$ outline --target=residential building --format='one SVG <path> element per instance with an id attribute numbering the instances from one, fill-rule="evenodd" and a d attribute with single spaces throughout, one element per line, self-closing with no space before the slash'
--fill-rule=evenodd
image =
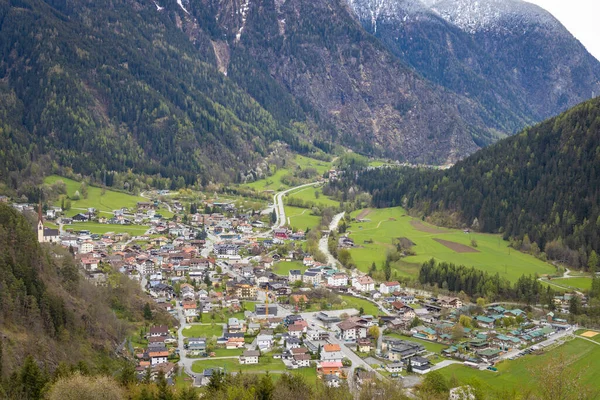
<path id="1" fill-rule="evenodd" d="M 345 340 L 353 340 L 367 337 L 367 328 L 366 323 L 360 323 L 358 318 L 352 317 L 336 325 L 340 331 L 341 337 Z"/>
<path id="2" fill-rule="evenodd" d="M 338 344 L 325 344 L 321 351 L 321 361 L 328 362 L 339 362 L 341 363 L 344 357 L 340 347 Z"/>
<path id="3" fill-rule="evenodd" d="M 240 365 L 241 364 L 258 364 L 259 362 L 260 351 L 250 350 L 246 350 L 239 358 Z"/>
<path id="4" fill-rule="evenodd" d="M 300 270 L 290 270 L 288 274 L 288 281 L 291 283 L 302 280 L 302 274 Z"/>
<path id="5" fill-rule="evenodd" d="M 357 291 L 362 292 L 369 292 L 375 289 L 375 284 L 374 280 L 370 277 L 365 275 L 366 276 L 357 277 L 353 279 L 352 284 L 352 285 Z"/>
<path id="6" fill-rule="evenodd" d="M 380 285 L 379 291 L 383 294 L 391 294 L 400 290 L 400 286 L 399 282 L 395 281 L 391 282 L 385 282 Z"/>
<path id="7" fill-rule="evenodd" d="M 334 273 L 334 274 L 328 277 L 327 280 L 327 284 L 332 287 L 343 287 L 348 285 L 348 277 L 346 274 L 342 273 Z"/>

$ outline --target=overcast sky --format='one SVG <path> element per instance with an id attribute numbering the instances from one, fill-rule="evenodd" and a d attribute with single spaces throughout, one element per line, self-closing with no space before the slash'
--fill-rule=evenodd
<path id="1" fill-rule="evenodd" d="M 600 60 L 600 0 L 527 0 L 526 1 L 539 5 L 554 15 L 587 49 L 590 53 Z"/>

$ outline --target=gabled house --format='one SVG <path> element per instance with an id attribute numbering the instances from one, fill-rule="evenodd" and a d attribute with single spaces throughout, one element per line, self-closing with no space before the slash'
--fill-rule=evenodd
<path id="1" fill-rule="evenodd" d="M 341 322 L 336 326 L 339 328 L 341 337 L 345 340 L 354 340 L 360 338 L 367 338 L 367 327 L 365 323 L 360 323 L 358 318 L 353 317 Z"/>
<path id="2" fill-rule="evenodd" d="M 380 285 L 379 290 L 382 294 L 384 294 L 388 295 L 400 290 L 400 286 L 399 282 L 395 281 L 391 282 L 385 282 Z"/>
<path id="3" fill-rule="evenodd" d="M 239 357 L 239 363 L 248 365 L 249 364 L 258 364 L 259 362 L 260 351 L 255 351 L 247 350 Z"/>
<path id="4" fill-rule="evenodd" d="M 363 276 L 361 277 L 357 277 L 353 279 L 352 284 L 352 285 L 357 291 L 362 292 L 369 292 L 375 289 L 375 283 L 373 279 L 371 277 L 367 276 Z"/>

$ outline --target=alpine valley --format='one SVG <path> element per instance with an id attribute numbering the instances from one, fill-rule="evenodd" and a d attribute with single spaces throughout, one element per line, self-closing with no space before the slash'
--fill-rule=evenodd
<path id="1" fill-rule="evenodd" d="M 600 63 L 550 12 L 522 0 L 0 0 L 0 400 L 597 400 L 600 359 L 600 100 Z"/>

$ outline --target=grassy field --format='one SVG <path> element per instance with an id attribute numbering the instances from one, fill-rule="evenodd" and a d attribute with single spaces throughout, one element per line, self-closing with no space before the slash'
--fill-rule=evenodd
<path id="1" fill-rule="evenodd" d="M 301 270 L 303 273 L 309 267 L 304 266 L 302 262 L 298 261 L 282 261 L 274 264 L 273 270 L 276 274 L 281 275 L 288 275 L 290 270 Z"/>
<path id="2" fill-rule="evenodd" d="M 192 325 L 187 328 L 183 329 L 183 335 L 186 337 L 204 337 L 208 338 L 214 336 L 221 337 L 223 333 L 223 329 L 222 325 L 217 324 L 212 327 L 212 323 L 207 325 Z"/>
<path id="3" fill-rule="evenodd" d="M 315 168 L 320 176 L 331 168 L 331 162 L 322 161 L 299 155 L 296 155 L 294 161 L 296 165 L 288 168 L 281 168 L 274 172 L 274 174 L 264 179 L 259 180 L 243 185 L 258 191 L 273 190 L 278 191 L 290 188 L 280 180 L 286 175 L 293 173 L 293 169 L 299 167 L 303 169 L 309 168 Z"/>
<path id="4" fill-rule="evenodd" d="M 234 349 L 218 348 L 214 350 L 215 356 L 216 357 L 240 356 L 245 350 L 246 349 Z"/>
<path id="5" fill-rule="evenodd" d="M 309 186 L 309 187 L 302 188 L 287 195 L 287 197 L 301 200 L 305 202 L 312 202 L 318 205 L 334 207 L 339 207 L 339 202 L 328 197 L 322 194 L 322 188 L 319 187 L 317 188 Z M 319 193 L 318 198 L 316 193 Z"/>
<path id="6" fill-rule="evenodd" d="M 508 242 L 503 241 L 499 235 L 480 234 L 476 233 L 466 234 L 459 230 L 444 229 L 430 226 L 408 216 L 401 207 L 382 209 L 374 209 L 362 218 L 369 221 L 352 223 L 349 229 L 356 245 L 360 247 L 350 251 L 359 269 L 366 272 L 374 260 L 379 268 L 385 260 L 387 249 L 393 248 L 392 242 L 394 238 L 404 237 L 415 243 L 414 250 L 417 255 L 404 258 L 393 268 L 402 276 L 414 276 L 418 273 L 419 265 L 432 258 L 443 261 L 475 267 L 487 271 L 491 274 L 497 273 L 514 282 L 523 274 L 549 274 L 555 272 L 554 267 L 531 256 L 514 250 L 508 247 Z M 455 243 L 475 252 L 458 252 L 445 246 L 433 239 L 441 239 Z M 476 249 L 471 248 L 471 239 L 478 243 Z M 362 211 L 354 211 L 351 216 L 357 217 Z M 373 243 L 364 243 L 372 239 Z"/>
<path id="7" fill-rule="evenodd" d="M 112 211 L 122 207 L 135 208 L 138 201 L 139 202 L 149 201 L 140 196 L 136 196 L 114 191 L 108 190 L 102 196 L 102 189 L 94 186 L 88 186 L 88 199 L 72 200 L 72 209 L 70 210 L 73 215 L 79 212 L 78 208 L 85 209 L 92 207 L 111 215 Z M 59 180 L 63 181 L 67 188 L 67 195 L 71 197 L 79 190 L 81 183 L 73 180 L 55 175 L 52 175 L 45 178 L 44 182 L 48 184 L 52 184 Z"/>
<path id="8" fill-rule="evenodd" d="M 597 333 L 597 335 L 592 337 L 588 337 L 586 338 L 594 341 L 600 343 L 600 332 L 596 331 L 591 331 Z M 580 335 L 580 336 L 584 333 L 590 331 L 587 329 L 581 329 L 577 331 L 576 330 L 576 335 Z"/>
<path id="9" fill-rule="evenodd" d="M 102 196 L 102 189 L 94 186 L 88 186 L 88 195 L 87 199 L 71 200 L 71 209 L 65 212 L 65 215 L 69 217 L 83 211 L 87 211 L 88 208 L 94 208 L 98 210 L 99 214 L 107 217 L 113 214 L 112 211 L 124 207 L 135 210 L 138 202 L 147 202 L 149 200 L 142 197 L 116 191 L 108 190 Z M 67 195 L 72 198 L 76 191 L 80 189 L 81 183 L 73 180 L 56 175 L 52 175 L 45 178 L 44 183 L 48 184 L 52 184 L 59 180 L 63 181 L 67 188 Z M 165 208 L 159 208 L 157 212 L 166 218 L 170 218 L 174 215 Z M 55 205 L 59 206 L 61 201 L 56 201 Z"/>
<path id="10" fill-rule="evenodd" d="M 600 346 L 581 339 L 575 339 L 557 348 L 539 356 L 533 355 L 525 356 L 512 361 L 505 361 L 497 365 L 499 372 L 483 371 L 475 370 L 458 364 L 449 366 L 439 371 L 447 378 L 455 377 L 459 385 L 466 383 L 475 378 L 495 390 L 521 391 L 524 387 L 535 387 L 532 383 L 532 370 L 557 357 L 562 354 L 572 370 L 582 373 L 582 382 L 593 387 L 597 387 L 597 372 L 600 367 Z"/>
<path id="11" fill-rule="evenodd" d="M 192 371 L 196 373 L 201 373 L 204 369 L 213 368 L 225 368 L 229 372 L 241 371 L 248 372 L 284 371 L 287 369 L 281 360 L 276 360 L 271 357 L 264 356 L 259 358 L 259 364 L 248 365 L 239 363 L 238 359 L 227 359 L 203 360 L 194 362 L 192 366 Z"/>
<path id="12" fill-rule="evenodd" d="M 149 228 L 149 226 L 135 225 L 126 225 L 106 224 L 102 224 L 94 222 L 83 222 L 70 225 L 65 225 L 64 228 L 66 230 L 72 229 L 74 231 L 88 230 L 92 233 L 100 234 L 104 234 L 108 232 L 119 233 L 127 233 L 132 236 L 136 236 L 143 235 Z"/>
<path id="13" fill-rule="evenodd" d="M 297 230 L 302 230 L 304 231 L 308 228 L 312 229 L 318 226 L 322 217 L 311 215 L 311 210 L 309 209 L 287 206 L 285 206 L 285 210 L 286 218 L 289 218 L 290 223 L 291 227 Z"/>
<path id="14" fill-rule="evenodd" d="M 551 280 L 552 283 L 562 286 L 574 288 L 586 291 L 588 291 L 591 289 L 592 279 L 589 277 L 578 277 L 576 278 L 554 279 Z"/>
<path id="15" fill-rule="evenodd" d="M 395 333 L 386 333 L 383 335 L 404 340 L 419 343 L 424 345 L 425 349 L 436 354 L 440 354 L 444 349 L 448 348 L 448 346 L 443 344 L 430 342 L 429 341 L 421 340 L 417 338 L 406 336 Z"/>
<path id="16" fill-rule="evenodd" d="M 340 295 L 342 301 L 347 304 L 341 308 L 354 308 L 359 311 L 362 306 L 364 314 L 376 316 L 382 312 L 374 304 L 369 301 L 351 296 Z"/>

